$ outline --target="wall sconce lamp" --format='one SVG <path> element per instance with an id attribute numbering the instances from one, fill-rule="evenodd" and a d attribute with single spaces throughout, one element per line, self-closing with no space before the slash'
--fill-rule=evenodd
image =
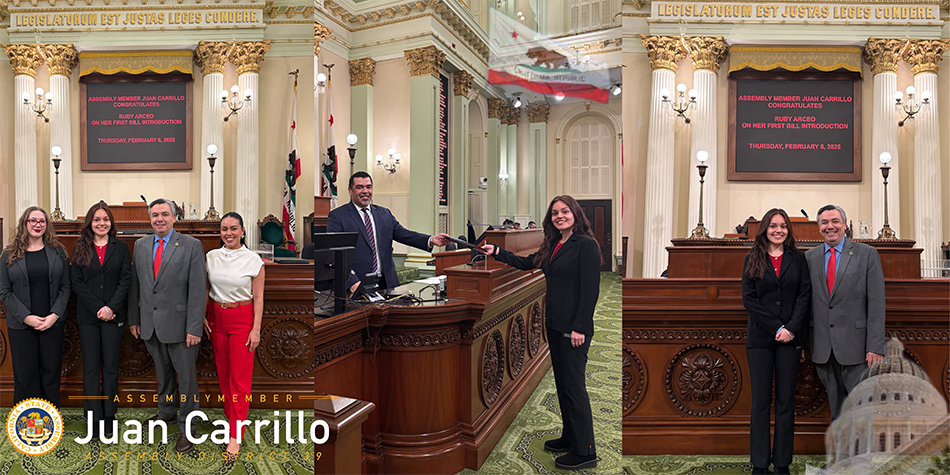
<path id="1" fill-rule="evenodd" d="M 220 96 L 221 94 L 222 105 L 227 106 L 230 111 L 228 115 L 224 117 L 224 121 L 227 122 L 231 116 L 240 111 L 245 104 L 251 101 L 252 93 L 252 89 L 246 89 L 244 92 L 244 99 L 240 99 L 238 96 L 240 89 L 238 85 L 232 85 L 229 99 L 227 90 L 222 90 Z"/>
<path id="2" fill-rule="evenodd" d="M 514 98 L 511 103 L 512 107 L 516 108 L 520 108 L 522 104 L 522 102 L 520 98 L 521 92 L 517 92 L 513 94 Z"/>
<path id="3" fill-rule="evenodd" d="M 390 178 L 393 178 L 396 171 L 400 166 L 401 154 L 397 153 L 392 147 L 386 151 L 389 157 L 387 162 L 384 162 L 384 158 L 382 154 L 376 154 L 375 159 L 378 167 L 390 173 Z"/>
<path id="4" fill-rule="evenodd" d="M 891 154 L 888 152 L 882 152 L 879 157 L 879 159 L 882 164 L 881 171 L 883 176 L 884 192 L 884 224 L 877 237 L 878 240 L 892 240 L 897 239 L 896 232 L 889 226 L 888 219 L 888 214 L 887 185 L 887 181 L 889 174 L 890 167 L 888 165 L 892 158 Z"/>
<path id="5" fill-rule="evenodd" d="M 499 176 L 500 185 L 503 186 L 507 185 L 507 182 L 509 178 L 509 175 L 505 172 L 501 172 L 500 171 Z"/>
<path id="6" fill-rule="evenodd" d="M 610 94 L 613 96 L 618 96 L 621 94 L 622 90 L 620 83 L 615 85 L 611 86 L 610 90 Z"/>
<path id="7" fill-rule="evenodd" d="M 923 91 L 920 95 L 920 99 L 919 103 L 915 98 L 916 90 L 915 86 L 908 86 L 906 90 L 907 98 L 907 102 L 902 104 L 903 94 L 900 90 L 896 91 L 894 95 L 895 101 L 895 108 L 901 110 L 905 113 L 905 117 L 899 121 L 898 126 L 902 128 L 906 121 L 914 119 L 914 116 L 921 111 L 923 107 L 929 105 L 932 94 L 930 91 Z"/>
<path id="8" fill-rule="evenodd" d="M 350 168 L 352 172 L 355 164 L 355 158 L 357 150 L 354 146 L 358 142 L 358 138 L 356 134 L 351 133 L 347 135 L 346 140 L 350 147 L 347 148 L 350 160 Z"/>
<path id="9" fill-rule="evenodd" d="M 316 87 L 319 94 L 322 94 L 326 92 L 326 86 L 327 76 L 323 72 L 317 74 L 316 79 Z"/>
<path id="10" fill-rule="evenodd" d="M 51 152 L 54 157 L 52 160 L 55 168 L 56 180 L 56 205 L 54 210 L 50 217 L 52 221 L 65 221 L 65 217 L 59 206 L 59 185 L 58 178 L 61 159 L 59 158 L 62 153 L 62 147 L 55 145 L 51 147 Z M 42 96 L 39 88 L 36 96 Z"/>
<path id="11" fill-rule="evenodd" d="M 662 102 L 670 106 L 671 110 L 675 113 L 677 117 L 682 117 L 687 125 L 691 122 L 690 118 L 691 112 L 695 105 L 698 94 L 695 89 L 688 90 L 689 100 L 686 99 L 687 89 L 686 84 L 680 83 L 677 87 L 677 98 L 674 100 L 670 100 L 670 91 L 664 87 L 660 93 Z"/>
<path id="12" fill-rule="evenodd" d="M 52 92 L 46 92 L 44 96 L 44 90 L 40 88 L 35 89 L 36 98 L 31 104 L 29 92 L 24 92 L 22 96 L 24 105 L 33 111 L 39 117 L 43 118 L 46 123 L 48 123 L 50 119 L 46 113 L 51 110 L 52 104 Z"/>

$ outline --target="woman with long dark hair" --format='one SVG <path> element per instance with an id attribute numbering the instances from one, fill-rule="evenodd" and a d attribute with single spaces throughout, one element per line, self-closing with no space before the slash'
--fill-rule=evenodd
<path id="1" fill-rule="evenodd" d="M 41 207 L 34 206 L 26 209 L 19 219 L 14 235 L 0 256 L 0 300 L 5 305 L 14 383 L 14 405 L 31 398 L 43 398 L 59 408 L 65 311 L 70 294 L 69 264 L 66 251 L 54 234 L 47 212 Z"/>
<path id="2" fill-rule="evenodd" d="M 71 271 L 72 287 L 77 296 L 77 325 L 83 361 L 83 396 L 84 415 L 92 414 L 93 438 L 99 437 L 100 431 L 108 438 L 113 437 L 113 427 L 117 410 L 118 377 L 119 355 L 127 314 L 126 302 L 132 278 L 131 254 L 126 243 L 117 238 L 113 214 L 104 201 L 100 201 L 88 209 L 76 246 L 73 251 Z"/>
<path id="3" fill-rule="evenodd" d="M 587 355 L 594 332 L 593 315 L 599 294 L 601 255 L 589 222 L 576 200 L 567 194 L 552 199 L 542 223 L 544 238 L 538 251 L 524 258 L 490 244 L 483 247 L 484 252 L 505 263 L 521 270 L 542 269 L 546 278 L 546 327 L 558 398 L 563 422 L 561 438 L 545 441 L 544 448 L 551 452 L 568 452 L 555 460 L 555 465 L 560 469 L 578 470 L 597 466 L 591 407 L 586 389 L 585 372 Z"/>
<path id="4" fill-rule="evenodd" d="M 800 362 L 803 358 L 803 346 L 808 338 L 808 313 L 811 289 L 808 267 L 804 253 L 796 248 L 790 219 L 784 210 L 772 208 L 762 218 L 750 252 L 745 258 L 742 280 L 743 303 L 749 315 L 747 329 L 746 350 L 750 373 L 752 402 L 750 436 L 750 456 L 754 474 L 767 474 L 769 465 L 775 464 L 775 474 L 788 474 L 793 451 L 795 390 Z M 773 376 L 775 391 L 775 425 L 774 444 L 770 448 L 770 428 Z"/>
<path id="5" fill-rule="evenodd" d="M 247 398 L 251 393 L 254 352 L 260 344 L 265 274 L 261 257 L 246 247 L 243 218 L 237 213 L 229 212 L 222 217 L 220 224 L 220 235 L 223 246 L 206 253 L 209 298 L 205 321 L 205 329 L 212 343 L 221 393 L 225 396 L 224 407 L 225 414 L 229 421 L 230 437 L 225 458 L 231 461 L 236 459 L 240 449 L 237 439 L 238 431 L 238 421 L 247 419 L 250 404 Z M 244 426 L 240 426 L 240 431 L 243 440 Z"/>

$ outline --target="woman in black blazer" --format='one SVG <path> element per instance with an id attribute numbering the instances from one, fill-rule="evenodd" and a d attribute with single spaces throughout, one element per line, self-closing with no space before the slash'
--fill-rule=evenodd
<path id="1" fill-rule="evenodd" d="M 810 295 L 810 279 L 806 259 L 803 252 L 797 249 L 788 216 L 784 210 L 773 208 L 764 215 L 750 252 L 745 259 L 742 280 L 743 303 L 749 314 L 747 330 L 746 349 L 751 376 L 751 399 L 750 455 L 754 474 L 766 474 L 770 464 L 775 464 L 775 474 L 788 474 L 793 451 L 795 390 L 800 362 L 803 358 L 803 345 L 808 339 Z M 774 446 L 770 450 L 770 418 L 773 372 L 776 398 Z"/>
<path id="2" fill-rule="evenodd" d="M 14 405 L 31 398 L 43 398 L 59 408 L 65 311 L 70 292 L 69 265 L 65 249 L 57 240 L 45 210 L 34 206 L 27 209 L 19 219 L 14 235 L 0 256 L 0 300 L 5 305 L 14 381 Z"/>
<path id="3" fill-rule="evenodd" d="M 104 201 L 100 201 L 88 210 L 73 255 L 71 272 L 73 289 L 77 295 L 77 322 L 83 361 L 83 372 L 84 416 L 92 412 L 93 437 L 99 438 L 100 421 L 104 422 L 103 434 L 107 437 L 112 436 L 117 405 L 119 352 L 126 319 L 126 301 L 132 277 L 131 255 L 127 244 L 117 238 L 112 213 Z M 89 396 L 106 396 L 106 399 L 90 399 Z M 102 366 L 100 386 L 100 352 Z"/>
<path id="4" fill-rule="evenodd" d="M 555 460 L 557 468 L 572 470 L 597 467 L 590 400 L 586 390 L 585 371 L 590 341 L 594 333 L 593 314 L 599 295 L 601 255 L 589 222 L 582 209 L 572 197 L 563 194 L 552 199 L 542 224 L 545 239 L 538 251 L 524 258 L 492 245 L 483 246 L 484 252 L 509 265 L 522 270 L 541 268 L 546 278 L 546 326 L 557 392 L 563 420 L 562 437 L 544 442 L 545 450 L 553 452 L 568 452 Z"/>

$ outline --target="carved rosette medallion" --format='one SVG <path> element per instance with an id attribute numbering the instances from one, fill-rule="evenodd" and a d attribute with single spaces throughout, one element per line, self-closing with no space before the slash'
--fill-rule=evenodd
<path id="1" fill-rule="evenodd" d="M 35 77 L 35 68 L 43 63 L 43 59 L 39 54 L 36 44 L 4 44 L 0 46 L 9 60 L 14 76 L 26 75 L 31 77 Z"/>
<path id="2" fill-rule="evenodd" d="M 202 75 L 215 74 L 223 74 L 227 60 L 227 56 L 232 44 L 225 42 L 214 42 L 200 41 L 194 52 L 194 58 L 195 64 L 201 68 Z"/>
<path id="3" fill-rule="evenodd" d="M 729 407 L 734 401 L 739 388 L 740 378 L 738 368 L 733 359 L 723 348 L 710 344 L 701 343 L 688 346 L 679 351 L 670 361 L 665 376 L 665 383 L 667 395 L 674 406 L 679 410 L 692 417 L 708 417 L 718 415 Z"/>
<path id="4" fill-rule="evenodd" d="M 640 402 L 645 391 L 647 383 L 647 374 L 641 358 L 633 347 L 625 345 L 623 346 L 622 373 L 622 391 L 623 415 L 625 416 L 633 412 Z"/>
<path id="5" fill-rule="evenodd" d="M 399 347 L 429 347 L 447 345 L 454 343 L 460 340 L 462 332 L 458 329 L 452 329 L 439 332 L 424 334 L 386 334 L 379 337 L 380 344 L 384 346 Z"/>
<path id="6" fill-rule="evenodd" d="M 236 67 L 238 76 L 247 73 L 260 73 L 261 66 L 265 58 L 265 54 L 270 50 L 272 41 L 268 40 L 259 42 L 238 42 L 235 46 L 233 52 L 231 53 L 230 60 Z"/>
<path id="7" fill-rule="evenodd" d="M 942 59 L 943 54 L 950 46 L 950 39 L 928 40 L 923 40 L 913 39 L 905 50 L 904 57 L 905 61 L 912 65 L 912 71 L 915 76 L 921 74 L 928 73 L 937 74 L 939 70 L 939 63 Z"/>
<path id="8" fill-rule="evenodd" d="M 664 69 L 676 72 L 678 67 L 677 63 L 685 58 L 687 54 L 682 44 L 680 37 L 640 35 L 641 40 L 641 44 L 647 51 L 652 70 Z"/>
<path id="9" fill-rule="evenodd" d="M 45 44 L 40 46 L 49 67 L 49 76 L 59 76 L 70 77 L 72 68 L 78 65 L 79 55 L 73 44 Z"/>
<path id="10" fill-rule="evenodd" d="M 506 111 L 507 107 L 506 101 L 504 99 L 496 98 L 488 98 L 488 115 L 489 119 L 495 118 L 496 119 L 504 119 L 504 115 Z"/>
<path id="11" fill-rule="evenodd" d="M 217 379 L 217 371 L 213 348 L 209 338 L 202 338 L 199 347 L 199 353 L 196 364 L 196 372 L 201 376 L 206 378 Z"/>
<path id="12" fill-rule="evenodd" d="M 543 325 L 543 317 L 540 304 L 536 301 L 530 308 L 528 320 L 528 325 L 527 344 L 530 355 L 533 359 L 538 354 L 542 343 Z"/>
<path id="13" fill-rule="evenodd" d="M 356 351 L 363 347 L 363 343 L 362 336 L 360 335 L 332 346 L 325 347 L 319 350 L 315 350 L 314 362 L 315 367 L 343 356 L 354 351 Z"/>
<path id="14" fill-rule="evenodd" d="M 302 377 L 312 373 L 316 366 L 314 359 L 314 336 L 312 330 L 312 323 L 300 318 L 288 317 L 272 321 L 261 331 L 262 341 L 256 356 L 262 367 L 273 376 L 290 379 Z"/>
<path id="15" fill-rule="evenodd" d="M 796 416 L 803 416 L 815 413 L 823 407 L 827 399 L 827 394 L 819 379 L 815 365 L 810 359 L 806 359 L 806 361 L 800 364 L 796 386 L 795 395 L 795 405 L 794 412 Z"/>
<path id="16" fill-rule="evenodd" d="M 484 348 L 482 354 L 480 365 L 482 371 L 481 380 L 481 395 L 484 403 L 489 406 L 495 403 L 500 393 L 503 381 L 505 365 L 505 349 L 504 340 L 501 331 L 496 329 L 485 339 L 483 344 Z"/>
<path id="17" fill-rule="evenodd" d="M 0 364 L 2 364 L 4 360 L 5 356 L 6 344 L 5 339 L 2 332 L 0 332 Z"/>
<path id="18" fill-rule="evenodd" d="M 314 21 L 314 54 L 315 56 L 319 54 L 321 48 L 321 44 L 332 36 L 332 33 L 330 29 Z"/>
<path id="19" fill-rule="evenodd" d="M 439 70 L 446 58 L 446 53 L 433 46 L 426 47 L 404 51 L 404 58 L 408 61 L 410 68 L 410 77 L 416 77 L 430 75 L 437 78 L 439 77 Z"/>
<path id="20" fill-rule="evenodd" d="M 357 86 L 366 85 L 373 86 L 373 80 L 375 73 L 376 65 L 376 61 L 371 58 L 370 57 L 349 61 L 349 69 L 351 86 Z"/>
<path id="21" fill-rule="evenodd" d="M 729 47 L 722 36 L 717 37 L 688 37 L 686 40 L 690 47 L 689 53 L 691 57 L 694 71 L 701 70 L 706 70 L 717 74 L 721 64 L 728 54 Z"/>
<path id="22" fill-rule="evenodd" d="M 529 123 L 542 123 L 547 122 L 549 116 L 550 104 L 546 103 L 540 103 L 536 104 L 530 104 L 525 107 L 529 118 Z"/>
<path id="23" fill-rule="evenodd" d="M 139 339 L 133 337 L 130 332 L 124 332 L 119 353 L 119 375 L 126 377 L 134 377 L 141 376 L 147 373 L 154 367 L 154 363 L 149 354 L 143 340 Z"/>
<path id="24" fill-rule="evenodd" d="M 906 43 L 905 40 L 889 38 L 869 38 L 863 50 L 862 56 L 865 62 L 872 66 L 872 75 L 876 75 L 888 72 L 897 73 L 900 59 L 900 53 Z"/>
<path id="25" fill-rule="evenodd" d="M 465 71 L 459 71 L 453 74 L 453 91 L 455 96 L 459 96 L 468 97 L 474 79 L 472 75 Z"/>
<path id="26" fill-rule="evenodd" d="M 61 374 L 64 376 L 68 375 L 81 363 L 81 349 L 79 345 L 78 329 L 75 323 L 70 320 L 66 320 L 64 325 L 63 348 L 63 364 Z M 75 314 L 76 308 L 74 307 L 69 309 L 68 314 Z"/>
<path id="27" fill-rule="evenodd" d="M 513 380 L 519 375 L 523 367 L 526 343 L 526 328 L 524 319 L 522 315 L 518 314 L 515 318 L 510 321 L 509 326 L 508 363 L 509 374 Z"/>

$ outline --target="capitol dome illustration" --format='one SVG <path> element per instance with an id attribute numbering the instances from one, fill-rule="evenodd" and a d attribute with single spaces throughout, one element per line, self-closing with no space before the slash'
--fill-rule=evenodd
<path id="1" fill-rule="evenodd" d="M 930 455 L 938 455 L 948 442 L 948 407 L 946 401 L 919 364 L 905 357 L 903 345 L 895 336 L 887 342 L 886 355 L 867 370 L 859 383 L 844 402 L 841 415 L 827 430 L 825 439 L 828 463 L 822 473 L 835 474 L 924 473 Z M 924 464 L 914 468 L 907 464 Z"/>

